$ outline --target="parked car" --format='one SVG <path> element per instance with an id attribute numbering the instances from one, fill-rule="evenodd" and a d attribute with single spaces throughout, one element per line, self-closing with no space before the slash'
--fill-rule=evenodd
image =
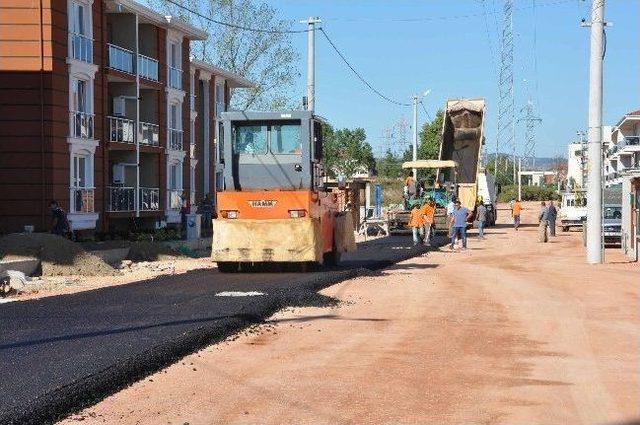
<path id="1" fill-rule="evenodd" d="M 622 206 L 614 204 L 605 204 L 603 211 L 603 231 L 605 244 L 621 244 L 622 231 L 621 227 L 622 221 Z"/>

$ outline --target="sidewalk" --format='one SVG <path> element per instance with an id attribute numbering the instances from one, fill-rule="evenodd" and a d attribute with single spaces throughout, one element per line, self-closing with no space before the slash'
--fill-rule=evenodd
<path id="1" fill-rule="evenodd" d="M 435 251 L 398 264 L 378 273 L 346 281 L 321 292 L 344 301 L 338 307 L 289 309 L 277 313 L 264 325 L 198 352 L 63 422 L 148 424 L 273 423 L 408 423 L 603 424 L 640 419 L 640 352 L 639 265 L 621 262 L 599 266 L 586 266 L 579 233 L 560 234 L 548 244 L 537 244 L 533 210 L 525 210 L 524 227 L 517 233 L 505 224 L 489 230 L 486 241 L 469 240 L 469 249 L 464 252 Z"/>

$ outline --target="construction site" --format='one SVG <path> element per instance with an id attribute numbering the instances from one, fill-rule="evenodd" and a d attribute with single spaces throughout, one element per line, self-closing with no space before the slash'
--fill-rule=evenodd
<path id="1" fill-rule="evenodd" d="M 214 1 L 59 0 L 28 2 L 6 0 L 0 10 L 0 148 L 0 424 L 206 425 L 211 424 L 541 424 L 640 425 L 640 113 L 617 85 L 612 89 L 626 106 L 603 104 L 603 65 L 608 45 L 615 59 L 629 47 L 606 37 L 605 0 L 594 0 L 581 24 L 590 34 L 586 48 L 566 32 L 567 45 L 588 53 L 588 104 L 580 117 L 561 104 L 571 87 L 538 59 L 538 25 L 546 50 L 562 43 L 547 38 L 555 10 L 565 19 L 577 11 L 571 2 L 476 2 L 477 14 L 452 4 L 397 4 L 397 10 L 374 0 L 364 9 L 354 4 L 313 5 L 330 18 L 309 17 L 292 27 L 291 13 L 310 12 L 308 3 L 283 8 L 269 0 Z M 428 21 L 446 48 L 424 47 L 447 66 L 428 75 L 440 89 L 434 105 L 426 106 L 432 89 L 405 98 L 371 83 L 328 33 L 343 22 L 343 41 L 374 21 L 404 44 L 420 44 L 414 24 Z M 327 60 L 326 51 L 386 110 L 365 102 L 355 107 L 351 83 Z M 372 67 L 429 70 L 429 63 L 404 68 L 393 48 L 387 64 L 369 50 L 357 61 L 378 60 Z M 560 148 L 553 145 L 570 124 L 587 128 Z M 545 116 L 543 82 L 548 93 L 561 94 Z M 331 76 L 331 86 L 316 83 L 316 55 L 325 79 Z M 553 57 L 567 69 L 571 55 L 564 50 Z M 384 128 L 381 142 L 370 134 L 394 121 L 398 109 L 399 123 Z M 630 19 L 623 5 L 614 6 L 616 18 Z M 383 78 L 405 89 L 408 77 Z M 353 53 L 368 48 L 358 34 Z M 549 160 L 553 149 L 569 152 Z M 299 81 L 304 58 L 306 85 Z M 475 19 L 474 25 L 448 25 Z"/>

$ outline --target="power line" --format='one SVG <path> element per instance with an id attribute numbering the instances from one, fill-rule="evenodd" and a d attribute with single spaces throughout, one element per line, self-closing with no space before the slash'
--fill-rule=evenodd
<path id="1" fill-rule="evenodd" d="M 423 102 L 424 101 L 421 101 L 419 102 L 425 114 L 429 120 L 430 121 L 432 121 L 432 119 Z"/>
<path id="2" fill-rule="evenodd" d="M 323 28 L 318 28 L 322 33 L 330 45 L 342 60 L 357 77 L 360 81 L 364 84 L 373 92 L 383 99 L 393 104 L 406 107 L 413 106 L 409 103 L 400 102 L 389 97 L 385 95 L 371 85 L 350 63 L 343 54 L 332 41 L 329 37 L 326 32 Z"/>
<path id="3" fill-rule="evenodd" d="M 213 23 L 225 26 L 232 28 L 241 30 L 261 33 L 276 34 L 287 34 L 306 33 L 310 31 L 309 29 L 297 30 L 280 30 L 276 29 L 254 28 L 236 24 L 226 22 L 214 19 L 199 12 L 191 9 L 173 0 L 163 0 L 190 13 L 198 17 L 206 20 Z"/>

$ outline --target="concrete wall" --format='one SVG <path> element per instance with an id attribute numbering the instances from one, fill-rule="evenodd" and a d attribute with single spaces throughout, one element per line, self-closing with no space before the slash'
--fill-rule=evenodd
<path id="1" fill-rule="evenodd" d="M 159 120 L 158 117 L 158 91 L 156 90 L 145 89 L 140 91 L 140 120 L 146 122 L 157 124 Z"/>
<path id="2" fill-rule="evenodd" d="M 118 46 L 135 52 L 136 46 L 136 27 L 135 23 L 136 19 L 135 15 L 131 14 L 119 14 L 113 13 L 107 15 L 107 20 L 108 42 Z"/>
<path id="3" fill-rule="evenodd" d="M 140 24 L 138 31 L 139 44 L 138 45 L 140 54 L 156 59 L 158 59 L 158 38 L 157 29 L 154 25 L 148 24 Z"/>

